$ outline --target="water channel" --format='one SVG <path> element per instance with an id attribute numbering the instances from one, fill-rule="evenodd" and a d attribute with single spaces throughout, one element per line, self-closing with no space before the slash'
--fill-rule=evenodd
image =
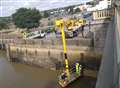
<path id="1" fill-rule="evenodd" d="M 7 61 L 7 58 L 5 52 L 1 51 L 0 52 L 0 88 L 60 88 L 60 87 L 57 82 L 57 76 L 59 72 L 57 71 L 53 71 L 46 69 L 35 67 L 28 65 L 16 63 L 12 63 Z M 95 84 L 94 86 L 96 79 L 94 78 L 89 77 L 85 77 L 83 78 L 78 80 L 72 84 L 68 87 L 66 88 L 94 88 Z"/>

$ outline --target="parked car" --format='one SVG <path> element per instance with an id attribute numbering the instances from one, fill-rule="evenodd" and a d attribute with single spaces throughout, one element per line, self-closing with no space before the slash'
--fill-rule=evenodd
<path id="1" fill-rule="evenodd" d="M 48 27 L 46 31 L 46 33 L 50 33 L 55 31 L 54 27 Z"/>
<path id="2" fill-rule="evenodd" d="M 78 36 L 78 32 L 76 31 L 72 31 L 74 32 L 65 32 L 65 37 L 68 38 L 73 38 Z"/>
<path id="3" fill-rule="evenodd" d="M 40 37 L 42 38 L 46 36 L 46 32 L 41 32 L 40 35 L 41 33 Z"/>
<path id="4" fill-rule="evenodd" d="M 92 12 L 86 12 L 83 14 L 83 18 L 87 18 L 91 16 L 92 16 Z"/>

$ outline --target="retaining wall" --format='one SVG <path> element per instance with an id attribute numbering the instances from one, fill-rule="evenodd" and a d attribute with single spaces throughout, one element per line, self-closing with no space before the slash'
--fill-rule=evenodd
<path id="1" fill-rule="evenodd" d="M 35 44 L 37 45 L 33 44 L 35 45 L 29 44 L 30 45 L 26 44 L 8 44 L 7 46 L 6 44 L 7 54 L 9 61 L 17 61 L 24 62 L 29 64 L 33 64 L 38 66 L 52 69 L 56 69 L 64 66 L 64 58 L 63 49 L 61 45 L 57 46 L 54 45 L 54 44 L 50 46 L 51 45 L 42 44 L 44 45 Z M 91 57 L 99 57 L 100 59 L 101 54 L 97 54 L 93 51 L 90 50 L 92 50 L 92 46 L 91 48 L 90 45 L 91 42 L 89 40 L 88 44 L 89 46 L 68 45 L 67 49 L 68 53 L 68 57 L 70 64 L 73 64 L 74 62 L 79 61 L 81 57 L 81 53 L 85 53 L 83 54 L 87 56 L 89 55 Z"/>

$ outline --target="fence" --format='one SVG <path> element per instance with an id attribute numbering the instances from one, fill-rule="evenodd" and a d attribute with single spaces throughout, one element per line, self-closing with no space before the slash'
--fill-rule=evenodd
<path id="1" fill-rule="evenodd" d="M 102 19 L 111 18 L 114 14 L 114 9 L 106 9 L 104 10 L 94 11 L 93 14 L 93 20 L 98 20 Z"/>

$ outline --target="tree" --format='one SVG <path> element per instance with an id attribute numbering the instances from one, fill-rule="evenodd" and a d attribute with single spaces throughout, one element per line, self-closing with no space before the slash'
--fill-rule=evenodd
<path id="1" fill-rule="evenodd" d="M 69 7 L 65 7 L 65 9 L 64 7 L 65 11 L 69 12 L 67 11 L 71 8 Z"/>
<path id="2" fill-rule="evenodd" d="M 54 22 L 53 21 L 49 21 L 48 24 L 48 26 L 54 25 Z"/>
<path id="3" fill-rule="evenodd" d="M 22 28 L 27 28 L 28 29 L 38 27 L 40 23 L 39 22 L 40 18 L 41 20 L 41 15 L 39 11 L 36 9 L 29 9 L 25 8 L 21 8 L 17 10 L 16 13 L 13 14 L 12 17 L 14 23 L 17 27 Z"/>
<path id="4" fill-rule="evenodd" d="M 76 8 L 75 11 L 75 13 L 80 12 L 82 11 L 78 8 Z"/>
<path id="5" fill-rule="evenodd" d="M 0 22 L 0 30 L 5 29 L 9 29 L 9 28 L 8 24 L 4 22 Z"/>
<path id="6" fill-rule="evenodd" d="M 9 26 L 11 22 L 11 18 L 9 17 L 0 17 L 0 30 L 5 29 L 9 29 Z"/>
<path id="7" fill-rule="evenodd" d="M 48 11 L 44 11 L 44 18 L 50 17 L 49 16 L 49 15 Z"/>
<path id="8" fill-rule="evenodd" d="M 70 6 L 69 9 L 70 9 L 69 13 L 71 14 L 75 13 L 73 11 L 73 6 Z"/>

